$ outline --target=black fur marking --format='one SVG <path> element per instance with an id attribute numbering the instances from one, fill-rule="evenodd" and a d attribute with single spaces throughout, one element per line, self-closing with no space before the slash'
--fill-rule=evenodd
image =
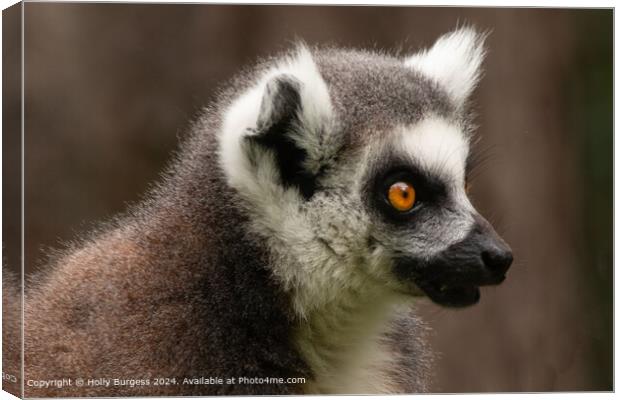
<path id="1" fill-rule="evenodd" d="M 298 115 L 302 107 L 300 93 L 300 87 L 301 83 L 291 76 L 283 75 L 275 78 L 267 84 L 261 107 L 257 124 L 258 128 L 258 135 L 248 136 L 247 140 L 272 150 L 275 156 L 282 183 L 285 187 L 297 187 L 306 200 L 312 197 L 316 189 L 316 177 L 305 169 L 303 164 L 307 157 L 307 152 L 296 143 L 291 134 L 298 126 L 299 121 Z"/>
<path id="2" fill-rule="evenodd" d="M 364 195 L 369 210 L 387 222 L 400 226 L 405 226 L 410 229 L 415 229 L 416 223 L 426 220 L 419 215 L 446 206 L 448 201 L 447 190 L 444 183 L 431 173 L 416 165 L 412 162 L 389 151 L 381 157 L 383 161 L 371 168 L 364 189 Z M 416 192 L 416 202 L 413 208 L 407 212 L 399 212 L 392 207 L 387 199 L 387 193 L 390 186 L 397 181 L 406 181 L 412 184 Z"/>
<path id="3" fill-rule="evenodd" d="M 451 307 L 458 307 L 467 306 L 478 302 L 480 295 L 479 286 L 500 284 L 505 278 L 505 274 L 512 262 L 512 253 L 507 244 L 498 236 L 489 223 L 476 214 L 474 227 L 462 241 L 454 244 L 430 259 L 418 259 L 410 257 L 403 257 L 396 260 L 394 272 L 401 280 L 413 282 L 428 295 L 430 299 L 439 304 Z"/>

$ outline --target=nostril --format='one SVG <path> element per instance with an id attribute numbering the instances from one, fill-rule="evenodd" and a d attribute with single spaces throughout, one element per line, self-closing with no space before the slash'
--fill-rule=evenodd
<path id="1" fill-rule="evenodd" d="M 482 259 L 486 267 L 493 272 L 503 274 L 507 271 L 511 264 L 513 260 L 513 256 L 511 251 L 494 250 L 490 251 L 486 251 L 482 252 Z"/>

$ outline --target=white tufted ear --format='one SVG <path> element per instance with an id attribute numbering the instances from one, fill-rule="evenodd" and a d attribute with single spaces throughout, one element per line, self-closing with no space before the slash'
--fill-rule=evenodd
<path id="1" fill-rule="evenodd" d="M 444 88 L 459 107 L 463 105 L 474 88 L 480 76 L 481 70 L 481 65 L 485 55 L 484 42 L 487 35 L 479 33 L 470 27 L 464 27 L 441 36 L 431 48 L 420 52 L 406 59 L 404 64 L 419 71 L 437 82 Z"/>
<path id="2" fill-rule="evenodd" d="M 321 168 L 320 162 L 324 159 L 324 149 L 325 137 L 330 132 L 333 110 L 327 86 L 320 73 L 310 51 L 304 45 L 298 45 L 293 52 L 262 73 L 251 87 L 232 102 L 225 114 L 223 126 L 219 135 L 221 162 L 232 186 L 248 189 L 257 185 L 256 157 L 273 157 L 276 163 L 270 174 L 272 182 L 278 181 L 285 187 L 297 187 L 306 199 L 313 194 L 314 179 Z M 263 168 L 262 173 L 265 178 L 270 168 Z M 262 182 L 262 188 L 266 187 L 266 182 Z M 263 167 L 268 163 L 261 163 Z"/>

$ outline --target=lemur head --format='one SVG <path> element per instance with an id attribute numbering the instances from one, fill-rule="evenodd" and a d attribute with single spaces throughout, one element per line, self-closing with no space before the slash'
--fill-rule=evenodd
<path id="1" fill-rule="evenodd" d="M 244 89 L 228 103 L 219 135 L 221 164 L 230 185 L 236 189 L 251 217 L 253 234 L 266 238 L 272 251 L 274 275 L 295 295 L 296 307 L 302 312 L 330 301 L 346 290 L 373 293 L 372 288 L 413 295 L 425 294 L 438 304 L 449 306 L 465 306 L 478 302 L 480 286 L 501 283 L 512 260 L 511 250 L 470 203 L 466 190 L 471 131 L 465 104 L 478 79 L 484 52 L 482 35 L 467 27 L 442 36 L 430 49 L 402 58 L 364 51 L 296 48 L 293 52 L 260 68 Z"/>

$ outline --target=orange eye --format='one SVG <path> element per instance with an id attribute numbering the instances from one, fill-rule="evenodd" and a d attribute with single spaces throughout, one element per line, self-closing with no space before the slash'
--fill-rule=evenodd
<path id="1" fill-rule="evenodd" d="M 391 205 L 397 210 L 402 212 L 411 210 L 415 203 L 415 190 L 411 184 L 404 182 L 396 182 L 389 187 L 388 194 L 388 199 Z"/>

